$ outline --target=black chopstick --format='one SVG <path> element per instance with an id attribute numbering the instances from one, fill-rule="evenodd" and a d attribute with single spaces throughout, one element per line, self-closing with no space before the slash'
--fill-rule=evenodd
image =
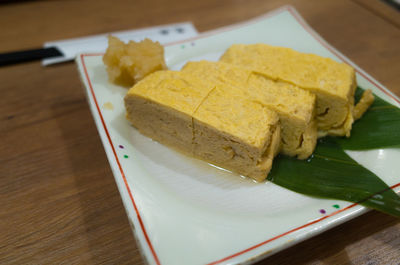
<path id="1" fill-rule="evenodd" d="M 2 66 L 20 63 L 37 60 L 54 57 L 63 56 L 62 52 L 58 49 L 55 47 L 46 47 L 48 48 L 43 48 L 27 50 L 19 51 L 4 53 L 0 53 L 0 66 Z"/>

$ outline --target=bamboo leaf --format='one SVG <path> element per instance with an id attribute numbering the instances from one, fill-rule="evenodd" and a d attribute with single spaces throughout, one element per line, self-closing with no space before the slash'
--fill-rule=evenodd
<path id="1" fill-rule="evenodd" d="M 356 121 L 353 125 L 350 138 L 338 138 L 337 141 L 345 150 L 364 150 L 380 148 L 395 147 L 400 147 L 400 110 L 397 106 L 392 105 L 375 95 L 375 101 L 369 109 L 360 120 Z M 358 88 L 356 92 L 356 99 L 359 98 L 364 89 Z"/>
<path id="2" fill-rule="evenodd" d="M 354 202 L 383 212 L 395 216 L 400 217 L 400 197 L 377 176 L 360 165 L 345 153 L 335 139 L 329 137 L 320 140 L 312 157 L 307 160 L 299 160 L 284 156 L 279 156 L 274 160 L 273 167 L 268 177 L 270 181 L 285 188 L 304 194 L 316 197 L 343 200 Z"/>

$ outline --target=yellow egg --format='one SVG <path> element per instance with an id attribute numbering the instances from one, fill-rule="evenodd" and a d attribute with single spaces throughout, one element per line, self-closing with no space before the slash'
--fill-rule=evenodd
<path id="1" fill-rule="evenodd" d="M 242 95 L 252 101 L 260 104 L 275 111 L 279 116 L 281 125 L 282 153 L 291 156 L 296 156 L 301 159 L 305 159 L 311 155 L 315 148 L 317 136 L 317 130 L 314 118 L 315 100 L 315 95 L 286 82 L 275 81 L 264 75 L 245 68 L 226 63 L 220 62 L 201 61 L 199 62 L 189 62 L 183 67 L 182 72 L 189 73 L 209 82 L 227 84 L 240 90 Z"/>
<path id="2" fill-rule="evenodd" d="M 257 44 L 247 45 L 237 44 L 231 46 L 224 54 L 220 60 L 224 62 L 243 66 L 274 79 L 295 85 L 316 95 L 317 99 L 316 104 L 316 116 L 319 136 L 329 135 L 350 136 L 351 127 L 354 120 L 352 112 L 354 107 L 354 94 L 356 86 L 355 73 L 354 69 L 346 64 L 337 62 L 331 59 L 312 54 L 301 53 L 289 48 L 271 46 L 266 44 Z"/>
<path id="3" fill-rule="evenodd" d="M 158 71 L 146 77 L 130 89 L 125 97 L 125 104 L 128 120 L 143 134 L 162 143 L 180 150 L 214 164 L 260 181 L 264 180 L 271 168 L 273 159 L 280 147 L 280 130 L 278 114 L 264 106 L 249 99 L 243 91 L 232 85 L 207 81 L 189 73 L 170 71 Z"/>

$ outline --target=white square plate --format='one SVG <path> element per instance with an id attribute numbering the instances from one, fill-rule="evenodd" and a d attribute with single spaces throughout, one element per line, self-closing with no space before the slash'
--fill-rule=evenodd
<path id="1" fill-rule="evenodd" d="M 105 67 L 102 62 L 102 54 L 81 54 L 76 60 L 86 89 L 90 106 L 129 218 L 145 257 L 150 264 L 246 264 L 254 262 L 313 236 L 364 213 L 367 209 L 359 205 L 337 200 L 316 199 L 292 192 L 268 182 L 259 184 L 211 166 L 204 162 L 187 157 L 139 134 L 125 119 L 123 101 L 127 89 L 109 83 Z M 172 69 L 179 69 L 186 61 L 203 59 L 216 60 L 233 43 L 267 43 L 273 45 L 290 47 L 302 52 L 313 53 L 347 63 L 356 68 L 358 84 L 364 88 L 371 88 L 375 94 L 397 106 L 400 102 L 398 98 L 326 42 L 310 28 L 292 7 L 286 6 L 251 21 L 205 33 L 196 38 L 166 46 L 165 53 L 167 64 Z M 399 188 L 400 149 L 380 149 L 363 152 L 348 152 L 350 156 L 382 178 L 388 185 L 395 189 Z"/>

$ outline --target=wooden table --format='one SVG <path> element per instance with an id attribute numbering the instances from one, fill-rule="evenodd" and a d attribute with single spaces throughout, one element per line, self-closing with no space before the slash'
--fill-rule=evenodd
<path id="1" fill-rule="evenodd" d="M 85 98 L 74 63 L 69 63 L 43 68 L 39 61 L 0 68 L 0 203 L 0 264 L 143 264 L 142 259 L 132 233 L 103 148 Z M 219 0 L 186 1 L 182 0 L 87 1 L 24 1 L 0 5 L 0 52 L 41 46 L 46 41 L 183 21 L 192 21 L 200 32 L 252 18 L 287 3 L 294 5 L 312 27 L 334 46 L 400 97 L 400 17 L 398 12 L 377 0 L 299 0 L 295 1 L 261 0 Z M 266 259 L 258 264 L 400 264 L 400 220 L 374 211 L 366 214 Z"/>

